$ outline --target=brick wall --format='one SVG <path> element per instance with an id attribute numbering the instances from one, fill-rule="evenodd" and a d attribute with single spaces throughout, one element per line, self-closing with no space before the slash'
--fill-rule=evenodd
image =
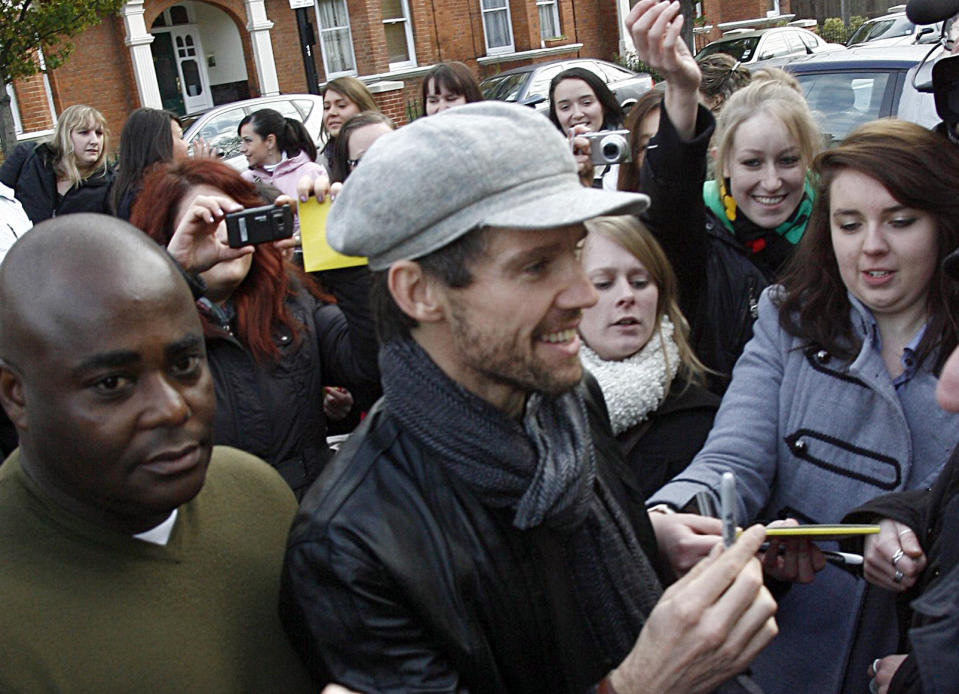
<path id="1" fill-rule="evenodd" d="M 25 132 L 46 130 L 53 127 L 53 120 L 50 112 L 45 88 L 43 82 L 42 75 L 37 74 L 28 78 L 16 81 L 14 85 L 14 92 L 17 100 L 20 119 Z"/>

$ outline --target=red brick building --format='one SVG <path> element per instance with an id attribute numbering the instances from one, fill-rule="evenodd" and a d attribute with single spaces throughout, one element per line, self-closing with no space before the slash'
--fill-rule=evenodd
<path id="1" fill-rule="evenodd" d="M 370 86 L 382 108 L 399 122 L 405 122 L 408 108 L 416 108 L 420 79 L 428 69 L 441 60 L 462 60 L 481 78 L 516 65 L 578 55 L 610 59 L 631 47 L 622 27 L 622 16 L 629 10 L 630 0 L 311 0 L 226 0 L 129 0 L 119 13 L 74 39 L 75 52 L 61 69 L 12 84 L 15 120 L 22 137 L 38 137 L 51 129 L 60 110 L 73 103 L 89 103 L 104 112 L 114 136 L 119 133 L 128 112 L 140 106 L 164 107 L 184 114 L 246 97 L 308 91 L 293 5 L 304 5 L 315 34 L 314 59 L 320 83 L 341 75 L 355 75 Z M 771 0 L 702 0 L 709 23 L 764 16 Z"/>

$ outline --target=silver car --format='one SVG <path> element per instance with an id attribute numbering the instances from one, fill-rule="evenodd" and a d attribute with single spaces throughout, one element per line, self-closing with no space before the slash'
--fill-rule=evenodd
<path id="1" fill-rule="evenodd" d="M 697 60 L 716 53 L 726 53 L 742 63 L 751 67 L 753 63 L 792 56 L 806 55 L 846 50 L 842 44 L 831 44 L 812 32 L 802 28 L 786 26 L 754 30 L 735 30 L 728 32 L 721 38 L 708 44 L 695 55 Z"/>
<path id="2" fill-rule="evenodd" d="M 184 130 L 184 140 L 191 146 L 200 137 L 220 152 L 223 161 L 239 171 L 248 168 L 247 160 L 240 151 L 240 145 L 237 129 L 240 122 L 247 114 L 266 108 L 273 109 L 285 116 L 302 121 L 308 132 L 318 146 L 322 144 L 321 133 L 323 106 L 322 97 L 309 94 L 288 94 L 266 97 L 262 97 L 224 104 L 202 112 L 188 115 L 182 118 Z"/>
<path id="3" fill-rule="evenodd" d="M 653 80 L 648 73 L 637 73 L 618 65 L 597 59 L 570 59 L 524 66 L 507 70 L 487 78 L 480 83 L 480 88 L 485 98 L 529 105 L 540 112 L 547 113 L 549 109 L 549 86 L 553 77 L 566 69 L 577 67 L 589 70 L 598 76 L 610 89 L 624 108 L 628 109 L 646 92 L 653 88 Z"/>

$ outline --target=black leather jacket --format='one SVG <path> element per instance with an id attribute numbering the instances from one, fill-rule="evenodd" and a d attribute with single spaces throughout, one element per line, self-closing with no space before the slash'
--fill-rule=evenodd
<path id="1" fill-rule="evenodd" d="M 114 176 L 113 171 L 108 169 L 105 173 L 98 173 L 83 180 L 58 199 L 56 178 L 52 153 L 46 144 L 20 143 L 0 168 L 0 181 L 12 188 L 28 216 L 34 224 L 61 214 L 88 212 L 110 214 L 107 198 Z"/>
<path id="2" fill-rule="evenodd" d="M 281 615 L 291 638 L 317 678 L 363 692 L 585 692 L 618 663 L 606 662 L 580 613 L 562 557 L 562 536 L 544 527 L 522 532 L 511 526 L 509 514 L 485 507 L 460 483 L 444 473 L 443 465 L 428 457 L 418 441 L 379 402 L 304 499 L 291 532 L 281 591 Z M 627 511 L 639 540 L 659 573 L 663 576 L 653 532 L 642 504 L 642 495 L 620 457 L 598 386 L 588 376 L 589 385 L 583 385 L 597 456 L 597 469 Z"/>
<path id="3" fill-rule="evenodd" d="M 909 655 L 900 666 L 889 687 L 890 694 L 955 691 L 959 683 L 959 544 L 955 541 L 959 530 L 959 449 L 956 449 L 931 488 L 883 495 L 852 511 L 842 521 L 851 523 L 874 522 L 881 518 L 891 518 L 907 525 L 914 530 L 927 558 L 927 566 L 917 583 L 900 598 L 903 606 L 911 600 L 909 618 L 899 621 L 910 626 L 898 650 Z M 851 551 L 861 551 L 861 543 L 847 542 Z"/>
<path id="4" fill-rule="evenodd" d="M 287 304 L 296 319 L 305 326 L 299 342 L 286 329 L 274 331 L 274 341 L 281 353 L 277 361 L 257 362 L 247 348 L 229 333 L 201 303 L 201 315 L 204 319 L 208 357 L 216 395 L 214 444 L 236 447 L 262 458 L 277 469 L 298 496 L 302 496 L 332 455 L 326 443 L 326 423 L 323 408 L 324 385 L 344 386 L 353 391 L 355 406 L 363 406 L 364 395 L 379 390 L 376 340 L 368 308 L 369 272 L 363 267 L 334 272 L 338 281 L 329 283 L 340 305 L 324 304 L 303 289 L 287 299 Z"/>

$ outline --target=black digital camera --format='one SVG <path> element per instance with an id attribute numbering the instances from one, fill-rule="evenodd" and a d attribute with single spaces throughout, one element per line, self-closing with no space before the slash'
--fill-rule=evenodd
<path id="1" fill-rule="evenodd" d="M 249 245 L 269 242 L 292 237 L 294 227 L 292 210 L 287 203 L 281 206 L 269 205 L 246 209 L 238 212 L 228 213 L 225 217 L 228 240 L 228 245 L 232 248 L 238 248 Z"/>

